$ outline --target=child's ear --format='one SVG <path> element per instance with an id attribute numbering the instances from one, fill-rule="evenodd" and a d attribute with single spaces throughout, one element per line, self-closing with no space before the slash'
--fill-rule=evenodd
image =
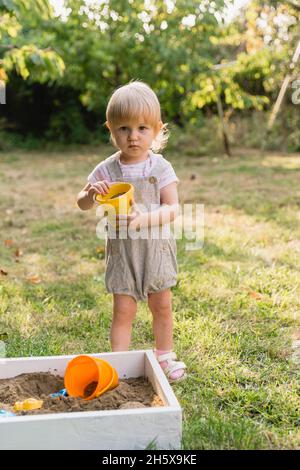
<path id="1" fill-rule="evenodd" d="M 110 131 L 111 130 L 107 121 L 104 123 L 108 130 Z"/>
<path id="2" fill-rule="evenodd" d="M 159 121 L 157 125 L 156 132 L 156 133 L 160 133 L 158 132 L 162 129 L 163 125 L 163 122 L 161 121 Z"/>

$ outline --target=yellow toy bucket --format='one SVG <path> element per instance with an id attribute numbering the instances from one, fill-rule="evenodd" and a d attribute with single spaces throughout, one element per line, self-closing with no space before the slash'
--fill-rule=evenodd
<path id="1" fill-rule="evenodd" d="M 108 193 L 104 195 L 98 194 L 95 196 L 95 200 L 100 204 L 104 204 L 105 209 L 108 213 L 113 212 L 120 215 L 127 215 L 130 211 L 131 207 L 133 204 L 133 199 L 134 187 L 129 183 L 122 182 L 120 183 L 115 183 L 111 185 Z"/>

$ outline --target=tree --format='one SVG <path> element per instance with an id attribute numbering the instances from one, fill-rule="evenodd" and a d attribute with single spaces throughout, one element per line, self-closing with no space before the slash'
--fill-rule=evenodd
<path id="1" fill-rule="evenodd" d="M 37 81 L 42 83 L 48 80 L 54 80 L 63 75 L 65 67 L 62 59 L 57 52 L 47 45 L 45 46 L 49 39 L 47 32 L 47 27 L 49 23 L 53 18 L 53 9 L 49 4 L 48 0 L 0 0 L 0 38 L 1 42 L 0 49 L 0 80 L 4 81 L 8 81 L 10 71 L 15 70 L 25 81 L 29 76 L 33 81 Z"/>

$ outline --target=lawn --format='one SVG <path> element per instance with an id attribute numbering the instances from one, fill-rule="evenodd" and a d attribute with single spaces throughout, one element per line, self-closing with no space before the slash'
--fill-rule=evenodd
<path id="1" fill-rule="evenodd" d="M 173 163 L 179 177 L 181 202 L 203 203 L 205 212 L 204 247 L 196 251 L 185 251 L 186 240 L 178 240 L 179 279 L 173 293 L 175 350 L 188 367 L 189 378 L 185 382 L 172 386 L 184 410 L 183 449 L 300 449 L 300 406 L 299 389 L 300 339 L 299 303 L 300 295 L 300 155 L 288 155 L 240 150 L 230 159 L 219 156 L 198 156 L 195 148 L 185 151 L 184 145 L 165 151 L 165 156 Z M 0 154 L 1 209 L 0 338 L 5 344 L 7 357 L 91 353 L 110 350 L 109 337 L 112 299 L 104 287 L 104 241 L 96 236 L 96 210 L 80 211 L 76 203 L 76 195 L 86 182 L 86 177 L 98 162 L 112 153 L 112 148 L 104 146 L 46 153 L 18 151 Z M 151 315 L 145 304 L 140 303 L 133 330 L 132 349 L 147 349 L 153 346 Z"/>

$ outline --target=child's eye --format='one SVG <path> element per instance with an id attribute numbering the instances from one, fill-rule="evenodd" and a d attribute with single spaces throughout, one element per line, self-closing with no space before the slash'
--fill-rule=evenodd
<path id="1" fill-rule="evenodd" d="M 140 130 L 143 130 L 148 128 L 145 126 L 140 126 Z"/>
<path id="2" fill-rule="evenodd" d="M 121 131 L 128 129 L 124 126 L 123 126 L 119 128 L 121 130 L 123 130 Z"/>

